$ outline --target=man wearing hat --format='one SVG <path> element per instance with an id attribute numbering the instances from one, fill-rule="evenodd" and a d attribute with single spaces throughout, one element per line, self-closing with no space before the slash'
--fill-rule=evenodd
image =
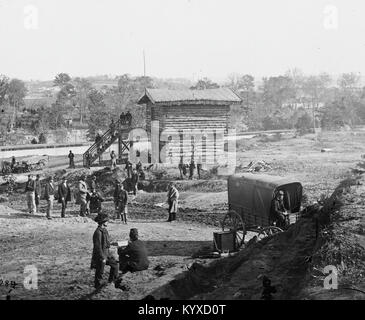
<path id="1" fill-rule="evenodd" d="M 70 200 L 71 202 L 71 191 L 69 185 L 68 186 L 66 177 L 63 177 L 61 182 L 58 187 L 58 203 L 61 203 L 62 207 L 61 216 L 63 218 L 65 217 L 65 213 L 67 206 L 67 204 Z"/>
<path id="2" fill-rule="evenodd" d="M 49 177 L 49 178 L 45 186 L 45 199 L 47 202 L 47 209 L 46 214 L 48 219 L 52 219 L 51 214 L 52 216 L 53 207 L 53 203 L 55 191 L 55 188 L 53 182 L 53 177 Z"/>
<path id="3" fill-rule="evenodd" d="M 117 180 L 114 192 L 114 198 L 115 208 L 117 219 L 121 219 L 126 225 L 127 223 L 127 218 L 126 216 L 128 209 L 127 205 L 128 201 L 128 194 L 123 185 L 119 180 Z"/>
<path id="4" fill-rule="evenodd" d="M 28 180 L 26 183 L 25 190 L 27 198 L 27 200 L 28 210 L 30 214 L 34 214 L 36 209 L 35 198 L 35 182 L 32 174 L 29 174 L 28 176 Z"/>
<path id="5" fill-rule="evenodd" d="M 91 264 L 91 269 L 95 269 L 95 276 L 94 285 L 96 289 L 100 289 L 105 283 L 103 281 L 103 277 L 105 265 L 110 265 L 109 283 L 115 282 L 118 277 L 118 272 L 119 266 L 118 262 L 111 254 L 109 250 L 111 243 L 109 234 L 107 230 L 107 223 L 109 219 L 108 215 L 104 213 L 99 213 L 95 220 L 99 224 L 93 235 L 93 250 Z"/>
<path id="6" fill-rule="evenodd" d="M 138 239 L 138 230 L 135 228 L 131 228 L 129 234 L 130 240 L 127 247 L 123 249 L 124 248 L 118 247 L 119 263 L 119 268 L 122 273 L 140 271 L 148 269 L 149 265 L 148 254 L 144 242 Z"/>
<path id="7" fill-rule="evenodd" d="M 277 227 L 281 228 L 285 228 L 287 225 L 287 217 L 288 213 L 285 207 L 284 202 L 284 191 L 281 190 L 277 192 L 274 202 L 273 210 L 274 212 L 273 219 L 276 224 Z"/>
<path id="8" fill-rule="evenodd" d="M 84 176 L 81 176 L 78 185 L 79 196 L 80 210 L 80 216 L 84 216 L 83 217 L 86 215 L 87 207 L 87 199 L 88 191 Z"/>
<path id="9" fill-rule="evenodd" d="M 174 220 L 176 220 L 176 214 L 178 210 L 178 203 L 179 193 L 173 183 L 170 183 L 167 196 L 167 201 L 169 208 L 168 206 L 169 217 L 167 221 L 170 222 Z"/>

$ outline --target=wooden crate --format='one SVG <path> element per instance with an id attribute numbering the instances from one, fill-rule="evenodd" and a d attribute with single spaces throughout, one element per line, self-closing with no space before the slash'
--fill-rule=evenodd
<path id="1" fill-rule="evenodd" d="M 214 251 L 223 252 L 232 252 L 236 251 L 236 233 L 233 231 L 221 231 L 219 232 L 214 232 L 213 235 Z"/>

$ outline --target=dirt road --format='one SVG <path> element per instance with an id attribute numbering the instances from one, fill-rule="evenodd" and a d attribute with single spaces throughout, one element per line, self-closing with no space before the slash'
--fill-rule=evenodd
<path id="1" fill-rule="evenodd" d="M 178 222 L 168 223 L 163 221 L 149 222 L 130 221 L 127 225 L 111 222 L 109 226 L 111 237 L 116 240 L 127 240 L 130 227 L 135 227 L 139 229 L 141 238 L 145 240 L 150 256 L 151 265 L 148 270 L 134 274 L 127 274 L 124 279 L 131 288 L 128 292 L 108 287 L 98 294 L 93 294 L 93 271 L 89 269 L 92 249 L 92 235 L 96 227 L 96 223 L 88 218 L 69 216 L 64 219 L 56 218 L 50 221 L 39 215 L 32 217 L 1 206 L 0 211 L 0 224 L 3 230 L 0 242 L 0 274 L 3 280 L 16 281 L 20 286 L 11 292 L 12 299 L 140 299 L 153 290 L 173 279 L 175 275 L 185 270 L 195 259 L 190 258 L 193 253 L 205 246 L 212 246 L 212 232 L 217 229 L 204 226 Z M 23 286 L 24 276 L 24 268 L 30 265 L 36 266 L 38 271 L 38 290 L 25 290 Z M 166 270 L 162 273 L 153 270 L 158 264 Z M 2 286 L 1 293 L 3 299 L 6 292 Z"/>

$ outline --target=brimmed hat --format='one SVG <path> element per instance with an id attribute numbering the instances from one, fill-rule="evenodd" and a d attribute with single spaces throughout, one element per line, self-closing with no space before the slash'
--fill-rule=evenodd
<path id="1" fill-rule="evenodd" d="M 101 224 L 108 221 L 109 219 L 109 217 L 107 213 L 100 213 L 95 217 L 94 221 L 98 223 L 99 224 Z"/>

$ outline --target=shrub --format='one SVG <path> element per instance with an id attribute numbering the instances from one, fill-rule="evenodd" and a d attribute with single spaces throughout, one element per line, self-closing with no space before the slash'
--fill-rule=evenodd
<path id="1" fill-rule="evenodd" d="M 306 113 L 305 113 L 301 116 L 300 116 L 295 124 L 295 128 L 298 132 L 301 135 L 312 132 L 313 130 L 313 122 L 311 117 Z"/>

